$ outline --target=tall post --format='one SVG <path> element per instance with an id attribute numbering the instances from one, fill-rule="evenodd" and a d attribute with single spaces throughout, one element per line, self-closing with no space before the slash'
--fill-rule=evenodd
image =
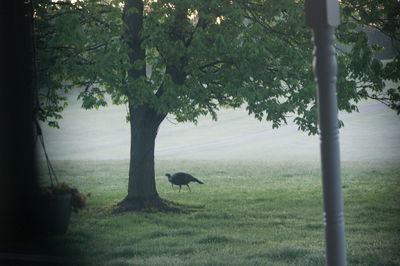
<path id="1" fill-rule="evenodd" d="M 321 144 L 321 158 L 323 190 L 325 234 L 326 240 L 326 261 L 327 265 L 337 266 L 346 265 L 346 255 L 344 225 L 343 204 L 340 167 L 339 135 L 338 126 L 336 88 L 336 76 L 337 72 L 336 51 L 333 44 L 335 38 L 334 31 L 335 27 L 339 25 L 339 5 L 337 0 L 306 0 L 305 4 L 306 18 L 306 24 L 313 29 L 314 53 L 314 72 L 318 87 L 318 99 L 319 121 Z"/>
<path id="2" fill-rule="evenodd" d="M 3 247 L 11 247 L 26 243 L 33 238 L 35 217 L 34 208 L 35 192 L 38 184 L 35 167 L 34 152 L 33 125 L 32 114 L 34 74 L 33 59 L 32 2 L 23 0 L 16 1 L 4 1 L 0 10 L 0 34 L 3 46 L 0 51 L 0 168 L 0 254 Z"/>

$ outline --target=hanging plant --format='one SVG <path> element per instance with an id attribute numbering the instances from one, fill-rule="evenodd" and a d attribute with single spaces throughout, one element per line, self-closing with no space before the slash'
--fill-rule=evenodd
<path id="1" fill-rule="evenodd" d="M 46 163 L 50 179 L 50 186 L 46 187 L 40 187 L 40 196 L 46 198 L 51 199 L 57 196 L 68 194 L 71 194 L 72 198 L 72 210 L 77 213 L 80 210 L 87 208 L 87 198 L 89 194 L 86 195 L 81 193 L 78 189 L 69 185 L 64 182 L 59 182 L 53 167 L 48 157 L 44 142 L 42 131 L 38 122 L 35 120 L 37 131 L 37 137 L 38 137 L 46 159 Z"/>
<path id="2" fill-rule="evenodd" d="M 64 183 L 58 183 L 52 186 L 45 187 L 41 187 L 40 190 L 40 197 L 48 199 L 53 199 L 58 196 L 69 194 L 71 195 L 72 199 L 72 209 L 74 212 L 78 212 L 79 210 L 86 209 L 87 207 L 87 199 L 88 195 L 83 194 L 76 188 L 72 187 L 67 184 L 63 182 Z"/>
<path id="3" fill-rule="evenodd" d="M 39 218 L 39 223 L 41 226 L 40 231 L 49 234 L 54 234 L 59 235 L 67 232 L 70 218 L 71 210 L 75 212 L 87 208 L 87 198 L 89 195 L 82 194 L 78 189 L 69 185 L 64 182 L 59 182 L 53 167 L 48 157 L 43 138 L 43 135 L 39 123 L 35 119 L 35 123 L 37 130 L 37 137 L 40 141 L 41 146 L 43 149 L 50 179 L 50 186 L 42 187 L 39 190 L 38 210 Z"/>

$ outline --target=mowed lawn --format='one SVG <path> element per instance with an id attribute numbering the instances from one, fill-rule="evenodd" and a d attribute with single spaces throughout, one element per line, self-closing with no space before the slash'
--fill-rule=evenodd
<path id="1" fill-rule="evenodd" d="M 59 179 L 78 187 L 82 192 L 91 193 L 88 210 L 72 215 L 69 231 L 63 236 L 50 238 L 52 246 L 60 248 L 71 261 L 72 265 L 324 265 L 324 231 L 322 219 L 322 196 L 319 164 L 314 162 L 211 161 L 158 160 L 156 164 L 156 178 L 158 191 L 161 197 L 184 205 L 182 213 L 159 213 L 151 212 L 112 214 L 113 206 L 125 197 L 127 189 L 128 161 L 53 161 Z M 349 265 L 400 265 L 400 166 L 393 162 L 344 162 L 342 166 L 346 232 Z M 184 187 L 180 193 L 172 188 L 164 174 L 177 171 L 189 172 L 204 182 L 204 185 L 193 184 L 191 193 Z M 42 177 L 46 180 L 45 170 Z"/>

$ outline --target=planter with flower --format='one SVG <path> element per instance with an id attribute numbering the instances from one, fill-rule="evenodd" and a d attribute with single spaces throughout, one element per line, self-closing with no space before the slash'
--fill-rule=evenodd
<path id="1" fill-rule="evenodd" d="M 71 213 L 71 211 L 78 212 L 78 211 L 87 207 L 87 196 L 81 193 L 75 188 L 70 186 L 65 183 L 59 183 L 46 187 L 41 187 L 39 194 L 39 215 L 41 231 L 47 234 L 58 235 L 63 234 L 67 232 Z"/>
<path id="2" fill-rule="evenodd" d="M 53 235 L 61 235 L 67 232 L 70 219 L 71 211 L 77 212 L 80 210 L 87 208 L 87 198 L 89 195 L 82 194 L 78 189 L 63 182 L 58 182 L 55 172 L 51 164 L 46 151 L 41 130 L 38 130 L 39 134 L 38 134 L 45 156 L 50 179 L 50 186 L 40 187 L 38 195 L 38 209 L 39 231 L 42 233 Z"/>

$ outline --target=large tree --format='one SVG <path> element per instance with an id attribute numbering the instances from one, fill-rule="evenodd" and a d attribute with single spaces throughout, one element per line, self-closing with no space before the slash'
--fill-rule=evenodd
<path id="1" fill-rule="evenodd" d="M 292 116 L 299 129 L 313 134 L 317 133 L 316 93 L 312 69 L 312 53 L 311 34 L 305 26 L 302 1 L 285 0 L 279 1 L 247 0 L 156 0 L 83 0 L 74 2 L 50 1 L 37 1 L 36 14 L 37 43 L 39 58 L 39 100 L 36 106 L 39 118 L 55 126 L 65 103 L 61 91 L 76 86 L 85 87 L 80 96 L 84 108 L 96 108 L 106 105 L 105 94 L 110 94 L 114 104 L 126 103 L 129 108 L 128 119 L 131 126 L 131 150 L 129 174 L 128 195 L 122 202 L 122 206 L 137 208 L 146 203 L 159 204 L 160 200 L 156 189 L 154 167 L 154 155 L 155 141 L 160 124 L 168 114 L 174 115 L 178 121 L 197 121 L 199 116 L 209 114 L 215 119 L 217 110 L 221 107 L 237 107 L 245 105 L 249 113 L 261 120 L 271 120 L 274 128 L 287 123 L 287 118 Z M 343 2 L 342 22 L 337 31 L 338 41 L 338 95 L 339 109 L 350 112 L 358 109 L 356 105 L 360 100 L 370 97 L 388 100 L 390 106 L 395 109 L 399 89 L 393 88 L 389 94 L 385 90 L 384 78 L 396 80 L 398 76 L 385 75 L 385 66 L 373 57 L 373 47 L 368 46 L 366 36 L 359 28 L 363 14 L 353 1 Z"/>

